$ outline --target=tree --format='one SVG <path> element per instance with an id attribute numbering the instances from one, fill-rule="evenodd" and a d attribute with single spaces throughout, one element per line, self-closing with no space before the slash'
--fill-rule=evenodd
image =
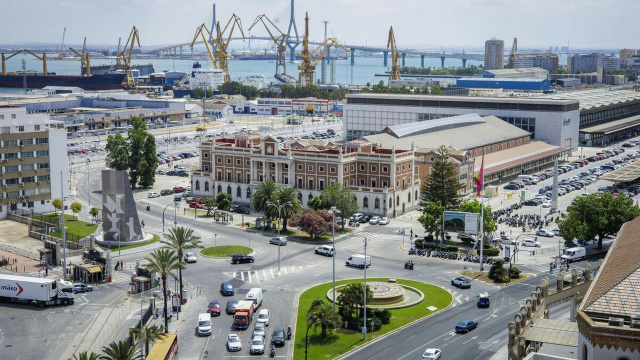
<path id="1" fill-rule="evenodd" d="M 345 219 L 349 219 L 354 214 L 358 212 L 359 208 L 357 203 L 357 199 L 349 188 L 339 183 L 334 182 L 322 190 L 320 198 L 325 208 L 330 208 L 335 206 L 339 212 L 339 216 Z M 342 222 L 342 229 L 346 225 Z"/>
<path id="2" fill-rule="evenodd" d="M 358 309 L 357 318 L 362 317 L 362 310 L 364 307 L 364 284 L 360 282 L 353 282 L 340 289 L 340 295 L 338 296 L 337 301 L 351 309 Z M 373 297 L 373 293 L 367 284 L 367 302 L 371 301 Z"/>
<path id="3" fill-rule="evenodd" d="M 99 209 L 95 207 L 92 207 L 89 212 L 89 213 L 91 216 L 91 221 L 93 224 L 93 220 L 99 215 Z"/>
<path id="4" fill-rule="evenodd" d="M 215 199 L 207 197 L 208 198 L 204 198 L 200 201 L 203 206 L 207 211 L 206 216 L 211 216 L 211 210 L 215 209 L 216 203 Z"/>
<path id="5" fill-rule="evenodd" d="M 144 188 L 148 188 L 155 183 L 155 173 L 157 169 L 158 165 L 158 160 L 156 152 L 156 146 L 155 137 L 151 134 L 145 131 L 144 150 L 144 157 L 140 164 L 140 180 L 139 184 Z"/>
<path id="6" fill-rule="evenodd" d="M 78 202 L 74 202 L 70 204 L 70 208 L 74 215 L 73 219 L 75 220 L 75 215 L 80 212 L 82 208 L 82 204 L 81 204 Z"/>
<path id="7" fill-rule="evenodd" d="M 332 215 L 325 211 L 324 210 L 318 211 L 311 209 L 305 209 L 300 213 L 292 215 L 289 221 L 289 225 L 294 226 L 299 226 L 301 230 L 309 234 L 312 240 L 318 239 L 323 235 L 329 233 L 332 229 Z"/>
<path id="8" fill-rule="evenodd" d="M 256 188 L 252 196 L 252 204 L 256 212 L 262 213 L 269 218 L 273 219 L 275 215 L 273 209 L 268 206 L 268 203 L 274 201 L 276 197 L 276 194 L 279 188 L 276 182 L 272 180 L 266 180 L 259 184 Z"/>
<path id="9" fill-rule="evenodd" d="M 287 231 L 287 221 L 291 216 L 300 212 L 301 210 L 301 205 L 298 196 L 298 192 L 293 188 L 281 188 L 276 192 L 276 196 L 274 201 L 268 204 L 269 207 L 276 211 L 277 216 L 282 222 L 282 231 Z"/>
<path id="10" fill-rule="evenodd" d="M 54 206 L 55 212 L 57 215 L 57 211 L 62 209 L 62 200 L 59 198 L 55 198 L 52 202 L 52 203 L 53 208 Z"/>
<path id="11" fill-rule="evenodd" d="M 424 206 L 422 215 L 418 218 L 418 222 L 422 224 L 426 232 L 433 234 L 434 238 L 437 239 L 442 235 L 442 238 L 444 238 L 443 225 L 443 217 L 444 209 L 439 201 L 433 201 Z"/>
<path id="12" fill-rule="evenodd" d="M 485 235 L 495 231 L 497 229 L 496 222 L 492 216 L 492 210 L 490 205 L 484 205 L 484 213 L 483 232 Z M 482 209 L 482 204 L 476 198 L 472 201 L 461 204 L 459 210 L 460 212 L 477 213 L 480 217 Z"/>
<path id="13" fill-rule="evenodd" d="M 161 240 L 162 244 L 171 249 L 177 254 L 178 261 L 182 266 L 182 261 L 184 254 L 187 250 L 198 249 L 202 249 L 203 247 L 199 237 L 195 235 L 192 228 L 178 227 L 176 228 L 170 228 L 168 234 L 164 234 L 165 240 Z M 183 291 L 182 268 L 178 268 L 179 272 L 180 298 L 182 298 Z"/>
<path id="14" fill-rule="evenodd" d="M 133 327 L 129 329 L 129 334 L 134 336 L 134 342 L 141 338 L 145 345 L 145 354 L 149 355 L 149 348 L 150 342 L 155 342 L 155 341 L 164 337 L 164 332 L 162 327 L 158 327 L 156 324 L 152 326 L 143 326 L 141 336 L 141 331 L 140 327 Z"/>
<path id="15" fill-rule="evenodd" d="M 86 351 L 84 351 L 78 354 L 74 354 L 71 360 L 99 360 L 100 358 L 99 354 L 93 353 L 94 352 L 89 353 Z"/>
<path id="16" fill-rule="evenodd" d="M 118 342 L 112 342 L 107 346 L 103 347 L 103 351 L 104 355 L 100 356 L 100 360 L 141 360 L 144 358 L 140 353 L 140 349 L 133 345 L 132 345 L 125 341 L 120 341 Z"/>
<path id="17" fill-rule="evenodd" d="M 105 158 L 105 163 L 107 167 L 114 170 L 127 171 L 129 167 L 129 158 L 127 146 L 127 142 L 119 132 L 114 135 L 109 135 L 107 139 L 107 144 L 105 148 L 107 150 L 107 154 Z"/>
<path id="18" fill-rule="evenodd" d="M 169 276 L 177 280 L 177 278 L 172 271 L 184 269 L 186 267 L 181 263 L 181 259 L 173 250 L 166 248 L 161 248 L 153 251 L 150 257 L 146 257 L 147 264 L 143 265 L 146 270 L 152 273 L 158 273 L 161 277 L 163 289 L 164 313 L 164 321 L 165 323 L 164 328 L 166 334 L 168 331 L 168 311 L 167 302 L 167 279 Z"/>
<path id="19" fill-rule="evenodd" d="M 438 86 L 435 85 L 431 86 L 430 93 L 432 95 L 442 95 L 443 93 L 442 89 Z"/>
<path id="20" fill-rule="evenodd" d="M 322 198 L 315 196 L 317 197 L 314 197 L 307 202 L 308 207 L 313 209 L 316 210 L 326 209 L 321 199 Z"/>
<path id="21" fill-rule="evenodd" d="M 431 168 L 431 172 L 423 183 L 421 190 L 421 199 L 427 203 L 434 201 L 439 201 L 445 210 L 455 210 L 459 207 L 461 196 L 459 191 L 464 186 L 458 181 L 454 164 L 450 161 L 448 149 L 443 145 L 436 150 L 435 161 Z"/>
<path id="22" fill-rule="evenodd" d="M 307 315 L 307 322 L 308 326 L 313 326 L 315 332 L 317 330 L 318 324 L 321 328 L 321 337 L 326 338 L 328 332 L 331 333 L 331 331 L 340 327 L 342 320 L 340 316 L 330 303 L 322 302 L 321 304 L 317 304 L 310 309 Z"/>
<path id="23" fill-rule="evenodd" d="M 229 209 L 232 203 L 232 197 L 231 195 L 226 193 L 222 192 L 218 193 L 216 197 L 215 202 L 219 210 L 225 210 L 225 211 Z"/>
<path id="24" fill-rule="evenodd" d="M 579 240 L 590 241 L 597 237 L 598 241 L 598 249 L 602 249 L 602 241 L 608 235 L 618 232 L 621 226 L 626 222 L 640 216 L 640 209 L 634 205 L 633 199 L 622 195 L 614 196 L 610 193 L 605 192 L 580 196 L 574 199 L 574 205 L 570 205 L 567 209 L 567 213 L 563 215 L 563 219 L 558 221 L 558 227 L 562 233 L 565 241 L 571 241 L 575 238 Z"/>

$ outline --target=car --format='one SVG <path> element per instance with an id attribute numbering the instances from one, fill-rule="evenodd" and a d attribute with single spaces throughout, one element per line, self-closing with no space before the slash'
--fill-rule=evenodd
<path id="1" fill-rule="evenodd" d="M 467 333 L 472 330 L 478 327 L 478 322 L 473 320 L 462 320 L 455 326 L 455 330 L 458 334 L 458 332 Z"/>
<path id="2" fill-rule="evenodd" d="M 232 296 L 236 293 L 235 292 L 233 285 L 229 282 L 222 282 L 220 288 L 220 293 L 224 296 Z"/>
<path id="3" fill-rule="evenodd" d="M 500 243 L 508 245 L 515 245 L 516 243 L 516 241 L 512 239 L 511 239 L 506 235 L 502 235 L 500 238 Z"/>
<path id="4" fill-rule="evenodd" d="M 176 193 L 180 193 L 186 191 L 186 188 L 181 186 L 177 186 L 173 188 L 173 192 Z"/>
<path id="5" fill-rule="evenodd" d="M 235 314 L 235 310 L 237 306 L 237 301 L 235 300 L 229 300 L 226 305 L 225 310 L 227 314 L 231 315 Z"/>
<path id="6" fill-rule="evenodd" d="M 520 245 L 520 246 L 537 247 L 541 247 L 541 243 L 536 241 L 532 239 L 523 239 Z"/>
<path id="7" fill-rule="evenodd" d="M 250 214 L 250 213 L 249 209 L 244 208 L 240 207 L 234 207 L 231 211 L 235 213 L 242 214 Z"/>
<path id="8" fill-rule="evenodd" d="M 169 189 L 165 189 L 161 190 L 160 194 L 161 196 L 165 196 L 173 194 L 173 191 Z"/>
<path id="9" fill-rule="evenodd" d="M 252 340 L 250 348 L 250 354 L 264 354 L 265 343 L 264 342 L 264 337 L 260 336 L 254 336 Z"/>
<path id="10" fill-rule="evenodd" d="M 556 228 L 552 230 L 551 230 L 553 234 L 558 236 L 562 236 L 562 235 L 561 231 L 557 228 Z"/>
<path id="11" fill-rule="evenodd" d="M 85 292 L 89 292 L 93 291 L 93 286 L 88 284 L 80 283 L 74 283 L 73 286 L 73 291 L 74 293 Z"/>
<path id="12" fill-rule="evenodd" d="M 204 205 L 203 204 L 199 204 L 195 202 L 193 202 L 189 204 L 189 208 L 199 209 L 203 209 Z"/>
<path id="13" fill-rule="evenodd" d="M 365 223 L 369 222 L 369 221 L 371 218 L 371 216 L 369 215 L 363 215 L 358 221 L 361 223 Z"/>
<path id="14" fill-rule="evenodd" d="M 166 172 L 166 175 L 171 176 L 176 176 L 177 174 L 178 173 L 174 170 L 169 170 L 171 171 Z"/>
<path id="15" fill-rule="evenodd" d="M 327 256 L 334 256 L 335 252 L 335 249 L 331 246 L 325 245 L 321 245 L 323 246 L 316 247 L 314 251 L 316 255 L 317 254 L 321 254 Z"/>
<path id="16" fill-rule="evenodd" d="M 197 262 L 197 258 L 195 254 L 193 253 L 185 253 L 184 256 L 184 261 L 187 263 L 195 263 Z"/>
<path id="17" fill-rule="evenodd" d="M 441 350 L 437 349 L 429 348 L 427 348 L 423 354 L 422 357 L 423 360 L 439 360 L 441 356 Z"/>
<path id="18" fill-rule="evenodd" d="M 370 226 L 371 225 L 375 225 L 379 223 L 380 219 L 381 218 L 377 216 L 373 216 L 369 221 Z"/>
<path id="19" fill-rule="evenodd" d="M 148 194 L 148 198 L 155 198 L 160 197 L 160 194 L 156 192 L 149 192 Z"/>
<path id="20" fill-rule="evenodd" d="M 211 301 L 210 300 L 208 307 L 208 314 L 209 312 L 211 316 L 219 316 L 220 314 L 220 305 L 219 301 L 215 300 Z"/>
<path id="21" fill-rule="evenodd" d="M 542 204 L 542 207 L 545 208 L 550 208 L 551 206 L 551 201 L 547 200 L 548 201 L 544 201 Z"/>
<path id="22" fill-rule="evenodd" d="M 233 351 L 241 351 L 242 348 L 240 338 L 237 334 L 229 334 L 228 336 L 227 343 L 227 347 L 228 351 L 232 352 Z"/>
<path id="23" fill-rule="evenodd" d="M 461 288 L 467 287 L 468 288 L 472 287 L 471 286 L 471 281 L 469 278 L 462 276 L 461 277 L 457 277 L 451 280 L 451 285 L 457 286 Z"/>
<path id="24" fill-rule="evenodd" d="M 285 332 L 283 328 L 276 328 L 273 332 L 271 338 L 271 343 L 275 345 L 276 346 L 284 346 L 285 342 Z"/>
<path id="25" fill-rule="evenodd" d="M 478 296 L 477 305 L 478 308 L 485 307 L 490 307 L 490 298 L 487 292 L 483 292 L 485 293 L 482 293 Z"/>
<path id="26" fill-rule="evenodd" d="M 252 256 L 247 255 L 238 253 L 231 256 L 231 260 L 233 264 L 242 263 L 253 263 L 254 261 L 254 257 Z"/>
<path id="27" fill-rule="evenodd" d="M 389 224 L 390 221 L 388 217 L 382 217 L 378 223 L 378 225 L 385 225 Z"/>
<path id="28" fill-rule="evenodd" d="M 475 237 L 472 235 L 465 233 L 458 233 L 457 238 L 464 242 L 469 243 L 475 243 Z"/>
<path id="29" fill-rule="evenodd" d="M 266 338 L 266 327 L 264 323 L 257 322 L 255 326 L 252 335 L 252 337 L 260 336 L 264 338 L 265 336 Z"/>
<path id="30" fill-rule="evenodd" d="M 267 326 L 268 326 L 270 321 L 270 311 L 267 309 L 261 309 L 258 314 L 258 317 L 257 322 L 266 324 L 264 325 Z"/>
<path id="31" fill-rule="evenodd" d="M 283 246 L 287 245 L 287 241 L 285 237 L 274 237 L 269 240 L 269 244 L 273 244 Z"/>
<path id="32" fill-rule="evenodd" d="M 536 232 L 536 234 L 537 236 L 552 237 L 554 236 L 554 233 L 552 231 L 545 229 L 538 229 Z"/>
<path id="33" fill-rule="evenodd" d="M 504 190 L 518 190 L 520 187 L 518 185 L 514 184 L 508 184 L 503 187 Z"/>

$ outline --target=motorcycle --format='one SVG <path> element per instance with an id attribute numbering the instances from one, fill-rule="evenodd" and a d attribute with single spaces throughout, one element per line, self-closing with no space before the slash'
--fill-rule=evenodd
<path id="1" fill-rule="evenodd" d="M 292 332 L 290 327 L 288 327 L 287 334 L 287 340 L 290 340 L 291 338 Z"/>
<path id="2" fill-rule="evenodd" d="M 271 358 L 275 357 L 275 349 L 273 348 L 271 348 L 270 353 L 270 357 L 273 357 Z"/>
<path id="3" fill-rule="evenodd" d="M 150 205 L 147 205 L 146 207 L 146 211 L 150 211 L 150 207 L 151 209 Z"/>
<path id="4" fill-rule="evenodd" d="M 404 264 L 404 269 L 414 270 L 413 269 L 413 265 L 414 266 L 413 262 L 409 261 Z"/>

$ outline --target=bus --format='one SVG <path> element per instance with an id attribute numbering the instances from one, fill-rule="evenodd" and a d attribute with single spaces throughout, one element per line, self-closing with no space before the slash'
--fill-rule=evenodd
<path id="1" fill-rule="evenodd" d="M 146 359 L 149 360 L 178 360 L 178 345 L 177 334 L 164 334 L 164 336 L 155 342 Z"/>

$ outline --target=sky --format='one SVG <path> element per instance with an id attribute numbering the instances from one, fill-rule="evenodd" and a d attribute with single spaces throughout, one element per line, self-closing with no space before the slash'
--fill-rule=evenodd
<path id="1" fill-rule="evenodd" d="M 309 13 L 310 40 L 324 39 L 324 20 L 328 21 L 328 36 L 337 38 L 342 43 L 386 47 L 389 27 L 393 25 L 397 46 L 448 51 L 466 49 L 483 49 L 484 41 L 494 37 L 505 41 L 505 52 L 510 49 L 514 37 L 518 37 L 518 44 L 521 49 L 547 49 L 551 46 L 569 46 L 573 48 L 631 48 L 640 49 L 640 37 L 636 36 L 640 1 L 635 0 L 377 0 L 295 0 L 296 23 L 300 37 L 304 32 L 304 14 Z M 212 21 L 212 1 L 198 0 L 0 0 L 0 45 L 30 42 L 60 43 L 64 26 L 66 30 L 65 44 L 81 44 L 86 35 L 88 44 L 117 46 L 119 36 L 125 42 L 134 24 L 138 28 L 143 49 L 151 49 L 155 46 L 191 42 L 198 26 L 204 22 L 209 28 Z M 240 17 L 246 35 L 267 36 L 263 26 L 258 24 L 249 32 L 249 28 L 258 15 L 265 14 L 283 31 L 287 31 L 290 15 L 290 0 L 217 0 L 216 5 L 217 20 L 224 26 L 234 12 Z M 240 42 L 231 47 L 245 46 Z"/>

